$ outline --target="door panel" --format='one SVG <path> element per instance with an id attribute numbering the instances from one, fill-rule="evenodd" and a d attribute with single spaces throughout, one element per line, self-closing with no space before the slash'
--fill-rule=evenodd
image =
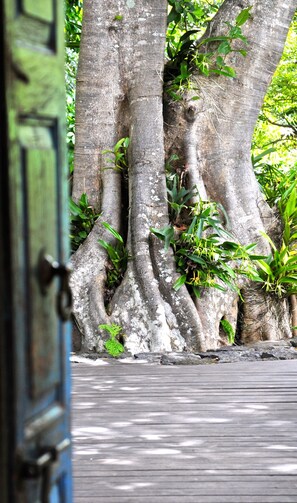
<path id="1" fill-rule="evenodd" d="M 42 0 L 23 0 L 21 3 L 22 11 L 26 14 L 35 18 L 45 21 L 49 23 L 54 21 L 54 5 L 53 1 L 45 2 Z"/>
<path id="2" fill-rule="evenodd" d="M 11 315 L 9 321 L 10 352 L 7 347 L 6 369 L 3 378 L 10 387 L 9 396 L 11 404 L 6 406 L 6 427 L 10 424 L 11 452 L 4 455 L 11 468 L 11 476 L 7 471 L 8 495 L 4 503 L 71 503 L 70 443 L 69 438 L 69 372 L 70 330 L 64 320 L 69 301 L 67 286 L 68 271 L 65 267 L 68 255 L 67 200 L 67 169 L 65 159 L 65 129 L 63 1 L 57 0 L 2 0 L 4 23 L 4 57 L 6 120 L 4 132 L 7 138 L 7 185 L 9 212 L 9 233 L 6 253 L 11 265 L 7 280 L 11 290 Z"/>
<path id="3" fill-rule="evenodd" d="M 28 316 L 29 348 L 29 365 L 31 381 L 30 390 L 31 397 L 36 399 L 43 393 L 50 390 L 60 379 L 58 364 L 58 319 L 56 313 L 57 284 L 55 280 L 45 289 L 41 288 L 38 265 L 42 254 L 49 254 L 53 257 L 58 257 L 58 251 L 56 231 L 58 222 L 57 217 L 57 166 L 53 136 L 53 128 L 43 125 L 40 120 L 36 125 L 28 123 L 20 127 L 22 171 L 24 191 L 23 209 L 26 215 L 27 259 L 28 294 L 26 300 L 26 311 Z"/>
<path id="4" fill-rule="evenodd" d="M 14 22 L 13 28 L 14 32 L 14 38 L 21 40 L 27 46 L 33 43 L 36 46 L 42 46 L 51 50 L 55 50 L 57 42 L 59 42 L 60 32 L 57 37 L 57 30 L 60 30 L 59 21 L 63 6 L 57 4 L 57 0 L 18 0 L 20 1 L 15 1 L 10 10 L 12 18 Z M 61 41 L 63 44 L 63 39 Z"/>

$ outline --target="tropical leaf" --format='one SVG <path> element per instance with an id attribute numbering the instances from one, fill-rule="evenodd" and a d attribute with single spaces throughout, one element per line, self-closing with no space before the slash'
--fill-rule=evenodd
<path id="1" fill-rule="evenodd" d="M 263 260 L 258 260 L 258 262 L 257 263 L 262 270 L 267 273 L 268 276 L 272 276 L 273 274 L 271 267 Z"/>
<path id="2" fill-rule="evenodd" d="M 247 22 L 247 21 L 251 16 L 251 12 L 252 6 L 250 6 L 247 8 L 242 10 L 236 18 L 236 24 L 237 26 L 241 26 Z"/>
<path id="3" fill-rule="evenodd" d="M 108 223 L 103 221 L 102 224 L 119 242 L 123 244 L 124 243 L 123 240 L 122 236 Z"/>
<path id="4" fill-rule="evenodd" d="M 175 290 L 179 290 L 186 282 L 187 277 L 185 273 L 184 275 L 181 275 L 175 282 L 173 286 L 173 287 Z"/>

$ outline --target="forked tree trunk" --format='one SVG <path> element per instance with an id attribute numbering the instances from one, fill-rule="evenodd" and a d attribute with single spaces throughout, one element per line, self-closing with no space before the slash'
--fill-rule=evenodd
<path id="1" fill-rule="evenodd" d="M 231 52 L 229 64 L 237 71 L 237 78 L 193 76 L 200 100 L 191 102 L 191 94 L 185 95 L 183 101 L 163 104 L 163 76 L 167 2 L 162 0 L 84 0 L 84 18 L 77 86 L 76 123 L 76 144 L 73 197 L 78 199 L 83 192 L 87 192 L 90 202 L 102 212 L 102 218 L 120 231 L 127 232 L 127 242 L 130 258 L 125 276 L 112 299 L 107 314 L 104 302 L 106 255 L 97 242 L 98 237 L 110 240 L 99 219 L 86 241 L 73 256 L 74 272 L 72 279 L 75 318 L 82 334 L 84 350 L 103 349 L 98 324 L 115 322 L 122 326 L 126 335 L 126 348 L 132 351 L 206 350 L 216 348 L 226 342 L 219 329 L 221 318 L 227 318 L 235 328 L 240 319 L 242 340 L 277 339 L 291 336 L 288 303 L 266 298 L 262 291 L 248 284 L 243 285 L 242 292 L 245 301 L 238 311 L 238 297 L 230 292 L 223 293 L 212 289 L 205 290 L 200 300 L 194 303 L 185 287 L 176 292 L 172 287 L 177 275 L 172 254 L 164 251 L 162 244 L 150 234 L 150 227 L 162 227 L 168 223 L 165 177 L 165 157 L 177 152 L 188 173 L 188 183 L 197 185 L 202 196 L 221 203 L 228 213 L 231 231 L 242 244 L 258 242 L 259 252 L 269 251 L 265 242 L 259 239 L 260 231 L 269 231 L 275 224 L 273 214 L 261 196 L 250 161 L 250 147 L 253 130 L 267 87 L 281 55 L 288 27 L 295 8 L 295 1 L 254 0 L 251 18 L 243 28 L 250 44 L 247 58 Z M 123 196 L 122 177 L 119 172 L 106 168 L 108 164 L 104 150 L 109 149 L 123 136 L 130 136 L 128 198 Z M 212 35 L 225 34 L 225 21 L 233 21 L 239 12 L 249 5 L 248 1 L 226 0 L 208 28 Z"/>

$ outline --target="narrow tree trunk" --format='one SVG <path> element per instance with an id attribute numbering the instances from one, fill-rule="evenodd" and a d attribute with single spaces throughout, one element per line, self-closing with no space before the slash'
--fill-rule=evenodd
<path id="1" fill-rule="evenodd" d="M 111 240 L 98 220 L 89 237 L 73 257 L 74 271 L 72 282 L 74 297 L 74 314 L 84 338 L 84 349 L 102 349 L 102 340 L 98 328 L 99 323 L 117 322 L 126 332 L 126 347 L 132 351 L 202 350 L 215 348 L 225 343 L 219 329 L 221 319 L 225 318 L 237 327 L 238 297 L 232 293 L 219 293 L 211 289 L 204 292 L 200 301 L 194 303 L 184 286 L 177 293 L 172 287 L 177 276 L 172 253 L 164 251 L 162 244 L 150 235 L 150 227 L 162 227 L 168 223 L 165 178 L 165 157 L 175 152 L 184 160 L 190 185 L 196 184 L 202 197 L 220 202 L 225 208 L 230 220 L 230 229 L 242 244 L 257 242 L 260 252 L 268 251 L 268 245 L 258 237 L 260 231 L 268 230 L 274 221 L 272 213 L 261 196 L 250 161 L 250 147 L 253 130 L 269 81 L 280 57 L 286 34 L 295 7 L 293 1 L 255 0 L 252 18 L 246 23 L 246 34 L 251 44 L 246 59 L 234 52 L 230 56 L 230 63 L 237 71 L 237 78 L 194 76 L 201 100 L 193 102 L 188 94 L 181 103 L 167 102 L 164 111 L 162 102 L 165 34 L 168 3 L 164 0 L 85 0 L 83 29 L 78 80 L 75 166 L 73 196 L 77 198 L 86 191 L 90 200 L 102 213 L 102 217 L 118 230 L 124 230 L 128 218 L 127 246 L 131 257 L 124 279 L 115 293 L 107 313 L 104 304 L 106 255 L 97 242 L 99 236 Z M 129 151 L 129 185 L 128 204 L 123 208 L 120 172 L 107 168 L 102 151 L 112 148 L 120 138 L 129 135 L 131 140 Z M 274 339 L 291 335 L 286 317 L 287 307 L 284 302 L 275 309 L 267 304 L 269 312 L 260 314 L 264 332 Z M 210 27 L 212 35 L 225 33 L 225 21 L 231 21 L 250 2 L 226 0 Z M 246 284 L 243 288 L 245 312 L 249 318 L 249 305 L 257 309 L 257 299 L 263 299 L 263 293 Z M 242 340 L 261 337 L 256 324 L 254 329 L 242 322 Z"/>

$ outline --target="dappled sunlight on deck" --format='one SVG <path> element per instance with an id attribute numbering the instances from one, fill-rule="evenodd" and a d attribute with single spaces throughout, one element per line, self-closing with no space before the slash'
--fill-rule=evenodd
<path id="1" fill-rule="evenodd" d="M 297 503 L 297 431 L 296 427 L 297 407 L 297 362 L 292 361 L 231 364 L 193 367 L 164 367 L 156 365 L 125 365 L 117 363 L 97 367 L 73 363 L 73 442 L 75 503 L 287 503 Z"/>

